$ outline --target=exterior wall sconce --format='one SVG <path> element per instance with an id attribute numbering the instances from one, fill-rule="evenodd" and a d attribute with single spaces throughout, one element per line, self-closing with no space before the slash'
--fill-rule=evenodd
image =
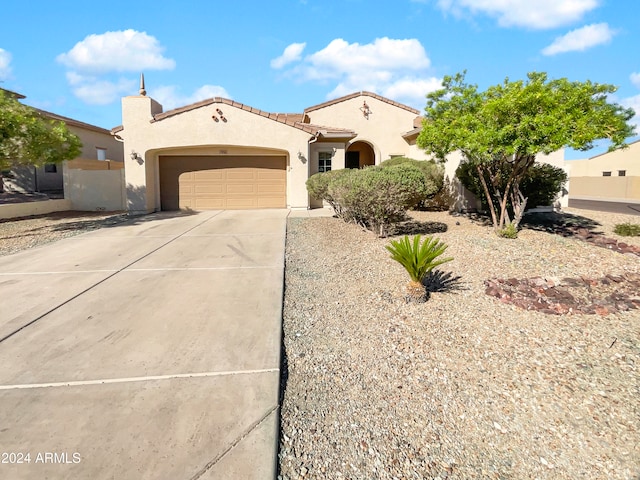
<path id="1" fill-rule="evenodd" d="M 298 158 L 303 164 L 307 162 L 307 161 L 306 157 L 301 153 L 303 152 L 298 151 L 297 156 Z"/>
<path id="2" fill-rule="evenodd" d="M 366 119 L 368 119 L 370 114 L 372 113 L 366 101 L 365 102 L 364 100 L 363 105 L 360 109 L 362 111 L 363 115 Z"/>
<path id="3" fill-rule="evenodd" d="M 140 156 L 139 157 L 138 153 L 133 150 L 132 150 L 130 154 L 131 159 L 141 165 L 144 163 L 144 159 Z"/>

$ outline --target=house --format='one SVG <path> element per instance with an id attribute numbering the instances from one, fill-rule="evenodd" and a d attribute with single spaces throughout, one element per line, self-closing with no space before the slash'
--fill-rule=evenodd
<path id="1" fill-rule="evenodd" d="M 419 110 L 370 92 L 358 92 L 306 108 L 302 113 L 272 113 L 263 111 L 233 100 L 217 97 L 165 112 L 160 104 L 146 95 L 143 76 L 141 77 L 140 94 L 122 99 L 123 124 L 113 129 L 111 133 L 124 141 L 127 200 L 129 212 L 136 213 L 181 209 L 308 208 L 321 206 L 321 202 L 308 197 L 305 182 L 312 174 L 329 170 L 377 165 L 386 159 L 402 156 L 423 160 L 429 158 L 416 144 L 422 120 Z M 475 198 L 460 185 L 455 183 L 454 173 L 461 156 L 452 155 L 446 166 L 446 175 L 451 179 L 456 199 L 455 209 L 475 208 Z"/>
<path id="2" fill-rule="evenodd" d="M 217 97 L 165 112 L 160 104 L 147 96 L 142 81 L 139 95 L 126 97 L 122 101 L 123 125 L 113 129 L 111 133 L 124 140 L 127 198 L 129 210 L 138 213 L 179 209 L 307 208 L 320 205 L 308 196 L 305 183 L 311 174 L 327 170 L 378 164 L 384 159 L 412 153 L 415 148 L 415 138 L 402 137 L 420 124 L 419 111 L 373 93 L 360 92 L 307 108 L 301 113 L 287 114 L 266 112 L 236 101 Z"/>
<path id="3" fill-rule="evenodd" d="M 38 112 L 47 119 L 64 122 L 68 129 L 79 137 L 82 143 L 82 151 L 77 160 L 93 160 L 123 162 L 123 145 L 112 136 L 109 130 L 43 110 L 34 108 Z M 58 192 L 62 193 L 64 184 L 64 177 L 63 173 L 64 165 L 48 164 L 41 166 L 25 165 L 12 168 L 9 175 L 4 180 L 6 189 L 10 191 L 29 192 Z M 3 89 L 5 93 L 19 100 L 26 98 L 26 96 Z"/>
<path id="4" fill-rule="evenodd" d="M 569 169 L 569 207 L 584 208 L 633 214 L 640 214 L 640 139 L 629 144 L 628 148 L 605 153 L 583 160 L 566 161 Z"/>

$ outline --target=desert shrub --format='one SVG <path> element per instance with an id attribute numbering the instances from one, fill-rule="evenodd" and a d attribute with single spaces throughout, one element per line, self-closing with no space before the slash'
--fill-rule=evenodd
<path id="1" fill-rule="evenodd" d="M 342 217 L 342 207 L 336 202 L 334 198 L 329 192 L 328 188 L 330 183 L 341 176 L 349 175 L 353 170 L 347 169 L 340 169 L 338 170 L 332 170 L 327 172 L 317 173 L 311 176 L 306 182 L 307 191 L 312 198 L 325 201 L 331 206 L 338 217 Z"/>
<path id="2" fill-rule="evenodd" d="M 534 208 L 538 206 L 545 206 L 552 205 L 559 193 L 567 182 L 568 178 L 566 172 L 561 168 L 549 164 L 541 163 L 536 163 L 528 171 L 521 184 L 521 190 L 526 198 L 528 198 L 527 204 L 528 208 Z"/>
<path id="3" fill-rule="evenodd" d="M 504 228 L 498 231 L 498 236 L 503 238 L 512 239 L 516 239 L 518 235 L 518 230 L 516 226 L 512 223 L 510 221 Z"/>
<path id="4" fill-rule="evenodd" d="M 614 233 L 623 236 L 640 236 L 640 224 L 632 224 L 629 222 L 620 224 L 616 224 L 614 228 Z"/>
<path id="5" fill-rule="evenodd" d="M 405 219 L 407 210 L 413 208 L 419 203 L 423 201 L 429 193 L 429 188 L 420 169 L 412 165 L 403 164 L 384 168 L 378 167 L 371 167 L 359 170 L 352 170 L 350 174 L 339 176 L 328 183 L 328 194 L 342 209 L 344 219 L 357 223 L 375 232 L 380 236 L 385 236 L 388 226 Z"/>
<path id="6" fill-rule="evenodd" d="M 527 199 L 526 209 L 534 208 L 538 206 L 544 206 L 551 205 L 569 178 L 563 169 L 549 164 L 541 163 L 535 163 L 524 177 L 520 185 L 521 192 Z M 488 209 L 483 188 L 477 172 L 469 162 L 462 162 L 456 171 L 456 175 L 464 187 L 481 200 L 483 209 Z M 509 174 L 506 170 L 498 173 L 498 178 L 503 184 L 498 186 L 499 191 L 504 191 Z"/>
<path id="7" fill-rule="evenodd" d="M 421 161 L 405 157 L 395 157 L 384 161 L 379 165 L 382 167 L 390 167 L 400 165 L 405 165 L 409 164 L 418 168 L 423 172 L 429 193 L 428 192 L 426 199 L 418 206 L 422 207 L 426 207 L 435 202 L 430 202 L 438 193 L 442 191 L 444 184 L 444 167 L 432 160 Z"/>

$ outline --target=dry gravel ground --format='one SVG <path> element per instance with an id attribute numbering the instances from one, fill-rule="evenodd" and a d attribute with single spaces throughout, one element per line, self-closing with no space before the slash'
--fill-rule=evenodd
<path id="1" fill-rule="evenodd" d="M 453 217 L 446 213 L 415 212 L 418 221 L 445 223 L 448 231 L 435 234 L 449 245 L 447 253 L 456 259 L 443 265 L 431 285 L 431 297 L 425 304 L 407 304 L 402 295 L 408 276 L 383 247 L 389 242 L 333 218 L 291 218 L 288 223 L 284 314 L 284 347 L 286 355 L 279 461 L 281 479 L 315 478 L 320 479 L 640 479 L 640 312 L 636 310 L 607 316 L 589 315 L 556 316 L 521 310 L 484 294 L 483 280 L 492 277 L 597 277 L 628 272 L 640 273 L 640 257 L 623 255 L 569 238 L 534 230 L 523 230 L 517 240 L 498 239 L 489 228 L 464 217 Z M 573 210 L 573 214 L 588 215 L 600 223 L 597 229 L 610 236 L 614 224 L 624 221 L 640 222 L 640 218 Z"/>
<path id="2" fill-rule="evenodd" d="M 88 212 L 64 211 L 43 215 L 12 219 L 0 219 L 0 256 L 9 254 L 95 229 L 119 223 L 127 219 L 127 215 L 119 212 Z"/>

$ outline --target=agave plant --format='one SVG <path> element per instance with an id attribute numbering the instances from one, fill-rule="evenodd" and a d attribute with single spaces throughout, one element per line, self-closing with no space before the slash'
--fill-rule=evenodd
<path id="1" fill-rule="evenodd" d="M 426 275 L 436 267 L 454 259 L 450 257 L 436 259 L 444 253 L 448 246 L 439 240 L 432 237 L 426 237 L 421 244 L 422 235 L 416 235 L 412 240 L 406 235 L 398 240 L 393 240 L 385 248 L 391 253 L 391 257 L 402 265 L 407 271 L 412 281 L 407 286 L 407 292 L 410 299 L 416 301 L 424 301 L 426 297 L 426 291 L 423 281 Z"/>

